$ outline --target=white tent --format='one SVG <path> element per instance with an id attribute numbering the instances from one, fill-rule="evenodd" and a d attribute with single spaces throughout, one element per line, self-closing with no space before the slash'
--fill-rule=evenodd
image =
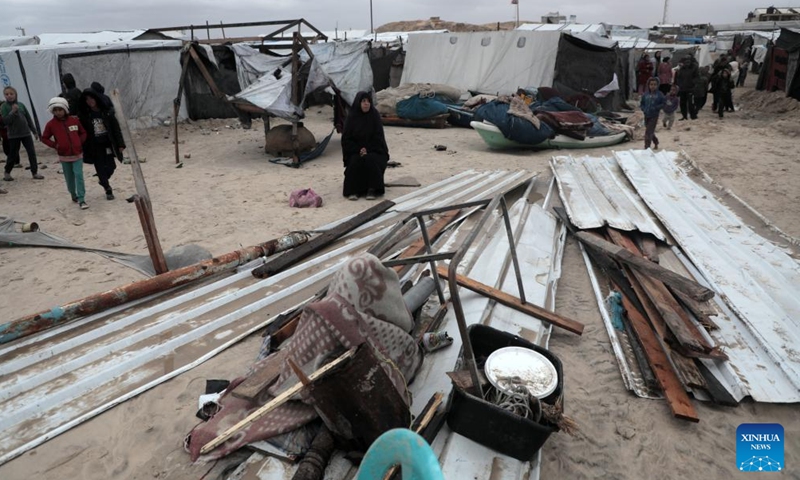
<path id="1" fill-rule="evenodd" d="M 136 41 L 101 44 L 89 44 L 35 45 L 0 49 L 0 70 L 1 82 L 17 88 L 20 101 L 32 108 L 35 120 L 42 129 L 50 116 L 47 107 L 50 98 L 59 95 L 62 91 L 60 79 L 63 74 L 70 73 L 74 75 L 78 88 L 88 88 L 92 82 L 99 82 L 105 87 L 107 95 L 115 88 L 120 90 L 124 109 L 132 128 L 143 128 L 155 125 L 172 118 L 172 102 L 177 92 L 181 69 L 179 53 L 181 48 L 181 41 Z M 181 106 L 179 120 L 187 117 L 185 107 Z"/>
<path id="2" fill-rule="evenodd" d="M 463 33 L 450 33 L 434 35 L 411 35 L 408 40 L 407 53 L 401 83 L 436 83 L 448 85 L 462 89 L 490 93 L 511 93 L 519 86 L 552 86 L 559 43 L 562 33 L 558 31 L 532 31 L 516 30 L 506 31 Z"/>
<path id="3" fill-rule="evenodd" d="M 39 45 L 55 45 L 81 43 L 104 43 L 127 42 L 135 40 L 146 32 L 144 30 L 133 30 L 129 31 L 106 31 L 83 33 L 48 33 L 38 35 L 39 41 Z"/>
<path id="4" fill-rule="evenodd" d="M 554 24 L 532 23 L 525 23 L 516 28 L 517 30 L 530 31 L 538 31 L 542 32 L 547 31 L 564 31 L 574 33 L 594 33 L 602 36 L 606 36 L 606 29 L 604 25 L 600 24 L 578 24 L 572 23 Z"/>

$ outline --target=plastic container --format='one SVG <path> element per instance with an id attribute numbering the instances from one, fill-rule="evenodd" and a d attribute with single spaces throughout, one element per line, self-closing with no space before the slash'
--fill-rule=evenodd
<path id="1" fill-rule="evenodd" d="M 521 461 L 530 461 L 554 431 L 558 431 L 558 427 L 545 421 L 538 423 L 514 414 L 454 386 L 450 401 L 450 405 L 447 422 L 451 430 L 480 444 Z M 512 346 L 528 348 L 541 354 L 553 363 L 558 374 L 558 383 L 554 392 L 541 400 L 552 405 L 563 393 L 563 376 L 562 365 L 559 359 L 549 351 L 512 334 L 482 325 L 472 325 L 468 329 L 477 363 L 481 367 L 489 355 L 496 350 L 505 347 Z"/>

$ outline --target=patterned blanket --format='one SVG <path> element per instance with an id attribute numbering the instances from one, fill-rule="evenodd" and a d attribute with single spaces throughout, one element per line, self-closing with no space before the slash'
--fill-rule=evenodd
<path id="1" fill-rule="evenodd" d="M 196 427 L 185 438 L 184 445 L 193 460 L 211 461 L 224 456 L 251 442 L 273 438 L 303 426 L 317 418 L 317 413 L 302 392 L 289 401 L 244 429 L 210 453 L 201 457 L 200 450 L 204 445 L 266 403 L 298 382 L 297 377 L 285 361 L 288 356 L 308 375 L 351 348 L 368 342 L 386 358 L 382 366 L 402 397 L 411 401 L 407 386 L 422 363 L 422 354 L 418 345 L 408 333 L 413 325 L 413 320 L 403 301 L 398 277 L 394 270 L 384 267 L 375 256 L 364 254 L 350 260 L 333 277 L 327 297 L 306 307 L 302 314 L 295 333 L 280 351 L 256 362 L 251 371 L 268 368 L 275 362 L 282 363 L 279 378 L 254 401 L 237 398 L 229 394 L 245 377 L 234 380 L 220 399 L 221 410 L 207 422 Z"/>

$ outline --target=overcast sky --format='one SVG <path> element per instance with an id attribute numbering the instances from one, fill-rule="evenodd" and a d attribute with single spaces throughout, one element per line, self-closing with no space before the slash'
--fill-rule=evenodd
<path id="1" fill-rule="evenodd" d="M 304 18 L 322 30 L 345 29 L 370 29 L 370 0 L 139 0 L 135 1 L 125 0 L 0 0 L 0 36 L 17 35 L 16 27 L 24 27 L 27 34 L 95 31 L 107 29 L 122 30 L 153 28 L 192 24 L 278 20 Z M 393 21 L 425 19 L 435 15 L 444 20 L 472 23 L 483 23 L 514 20 L 515 11 L 509 0 L 373 0 L 374 27 Z M 579 23 L 604 22 L 618 24 L 634 24 L 647 28 L 661 21 L 663 0 L 568 0 L 564 3 L 551 0 L 520 0 L 520 20 L 537 21 L 550 11 L 558 11 L 563 15 L 576 15 Z M 669 0 L 668 23 L 737 23 L 743 21 L 749 11 L 770 4 L 741 0 Z M 225 34 L 238 36 L 240 32 L 230 31 Z"/>

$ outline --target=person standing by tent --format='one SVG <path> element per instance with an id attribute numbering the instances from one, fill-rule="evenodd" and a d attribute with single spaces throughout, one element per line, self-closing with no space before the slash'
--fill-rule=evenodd
<path id="1" fill-rule="evenodd" d="M 671 86 L 673 82 L 673 72 L 669 57 L 666 57 L 662 62 L 658 64 L 657 71 L 657 77 L 659 78 L 660 86 L 660 91 L 666 95 L 670 90 Z"/>
<path id="2" fill-rule="evenodd" d="M 4 178 L 5 182 L 15 180 L 11 175 L 14 165 L 19 162 L 20 147 L 24 147 L 27 154 L 33 179 L 38 180 L 45 179 L 38 172 L 38 164 L 32 136 L 36 136 L 36 129 L 25 105 L 18 102 L 16 89 L 8 85 L 3 91 L 6 102 L 0 108 L 0 115 L 6 127 L 9 145 L 9 154 L 6 162 Z"/>
<path id="3" fill-rule="evenodd" d="M 113 104 L 110 98 L 104 93 L 105 89 L 103 85 L 96 81 L 92 82 L 90 86 L 92 90 L 94 90 L 98 95 L 107 108 L 113 108 Z"/>
<path id="4" fill-rule="evenodd" d="M 7 130 L 1 116 L 0 117 L 0 141 L 2 144 L 2 151 L 6 158 L 6 162 L 8 161 L 9 151 L 9 147 L 7 134 Z M 0 194 L 7 194 L 8 192 L 0 187 Z M 5 102 L 0 100 L 0 110 Z"/>
<path id="5" fill-rule="evenodd" d="M 738 87 L 743 87 L 745 83 L 748 71 L 750 67 L 750 62 L 747 60 L 745 60 L 740 67 L 736 85 Z"/>
<path id="6" fill-rule="evenodd" d="M 68 101 L 69 111 L 68 109 L 68 114 L 73 115 L 77 115 L 81 94 L 81 90 L 76 87 L 76 82 L 72 74 L 68 73 L 62 76 L 62 86 L 63 92 L 60 96 Z"/>
<path id="7" fill-rule="evenodd" d="M 660 113 L 665 104 L 665 97 L 659 89 L 659 83 L 658 78 L 654 77 L 647 82 L 647 90 L 642 97 L 640 102 L 640 106 L 645 118 L 645 129 L 644 148 L 647 149 L 653 144 L 656 150 L 659 146 L 659 141 L 655 134 L 655 130 L 657 126 Z"/>
<path id="8" fill-rule="evenodd" d="M 640 94 L 644 94 L 646 89 L 647 84 L 649 79 L 653 77 L 653 65 L 650 61 L 648 53 L 643 55 L 637 65 L 637 81 L 638 91 Z"/>
<path id="9" fill-rule="evenodd" d="M 60 97 L 55 97 L 49 101 L 48 109 L 54 117 L 46 124 L 41 140 L 47 146 L 56 149 L 62 168 L 67 187 L 73 201 L 79 204 L 80 208 L 85 210 L 89 207 L 85 202 L 85 191 L 83 171 L 82 145 L 88 135 L 77 117 L 68 115 L 69 104 L 67 99 Z"/>
<path id="10" fill-rule="evenodd" d="M 681 118 L 679 121 L 687 120 L 689 117 L 693 120 L 697 118 L 697 112 L 694 105 L 693 96 L 694 89 L 699 76 L 699 69 L 696 60 L 691 56 L 686 56 L 681 61 L 681 65 L 675 76 L 675 82 L 679 88 Z"/>
<path id="11" fill-rule="evenodd" d="M 116 168 L 115 158 L 122 162 L 125 145 L 121 130 L 113 109 L 107 106 L 100 95 L 94 89 L 86 88 L 81 96 L 79 118 L 88 135 L 83 147 L 85 163 L 93 164 L 99 179 L 99 183 L 105 190 L 107 200 L 114 200 L 113 190 L 109 181 Z"/>
<path id="12" fill-rule="evenodd" d="M 385 190 L 384 181 L 384 173 L 390 157 L 380 116 L 374 106 L 369 92 L 362 91 L 357 94 L 346 120 L 342 136 L 342 142 L 343 160 L 345 168 L 343 188 L 343 195 L 350 200 L 357 200 L 359 196 L 365 195 L 367 200 L 372 200 L 384 194 Z"/>

